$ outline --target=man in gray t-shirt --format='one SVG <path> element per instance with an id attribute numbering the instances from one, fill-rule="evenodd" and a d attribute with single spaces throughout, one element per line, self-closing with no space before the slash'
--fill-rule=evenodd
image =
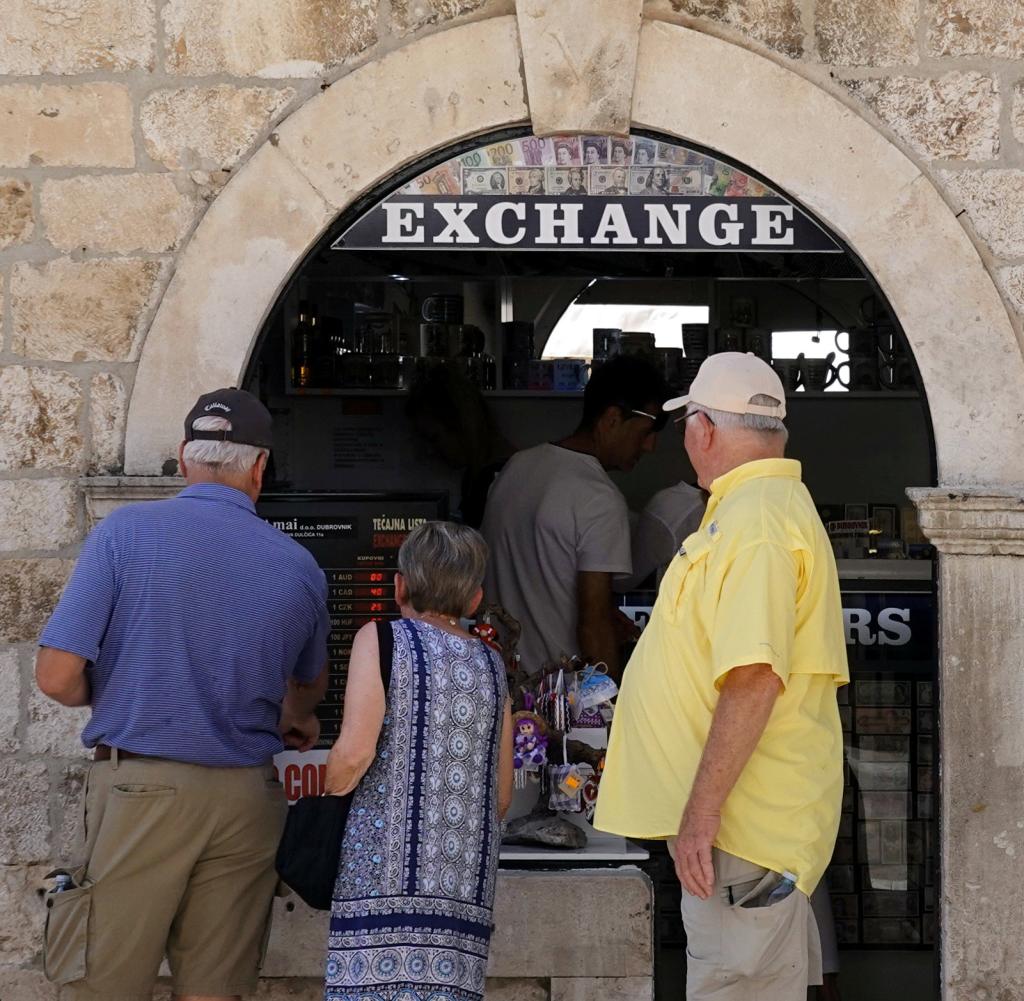
<path id="1" fill-rule="evenodd" d="M 626 502 L 606 471 L 632 469 L 644 453 L 652 451 L 664 418 L 661 406 L 667 394 L 663 381 L 651 364 L 635 356 L 621 356 L 598 368 L 586 388 L 582 421 L 574 433 L 555 444 L 543 444 L 516 454 L 507 464 L 489 492 L 481 530 L 491 550 L 485 582 L 486 600 L 502 605 L 521 622 L 523 632 L 519 648 L 524 669 L 533 675 L 563 655 L 579 654 L 593 661 L 604 661 L 615 679 L 621 676 L 620 643 L 612 592 L 613 577 L 631 575 L 630 532 Z"/>

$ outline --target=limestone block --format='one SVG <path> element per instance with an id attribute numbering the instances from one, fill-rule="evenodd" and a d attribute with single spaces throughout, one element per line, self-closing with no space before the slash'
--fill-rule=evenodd
<path id="1" fill-rule="evenodd" d="M 140 117 L 143 136 L 149 156 L 173 170 L 214 170 L 234 167 L 242 156 L 249 151 L 257 137 L 295 96 L 294 89 L 242 88 L 222 85 L 215 87 L 160 90 L 150 95 L 143 103 Z"/>
<path id="2" fill-rule="evenodd" d="M 57 986 L 48 982 L 40 970 L 24 969 L 10 969 L 0 967 L 0 981 L 3 985 L 3 1001 L 58 1001 L 59 991 Z"/>
<path id="3" fill-rule="evenodd" d="M 654 993 L 653 977 L 607 977 L 605 978 L 556 978 L 551 981 L 551 1001 L 653 1001 Z"/>
<path id="4" fill-rule="evenodd" d="M 188 246 L 149 332 L 133 390 L 126 442 L 126 468 L 132 472 L 158 473 L 176 456 L 183 416 L 199 394 L 212 386 L 237 384 L 253 336 L 284 281 L 333 216 L 332 210 L 279 150 L 268 144 L 261 148 L 210 207 Z M 132 469 L 132 448 L 143 451 L 148 460 Z M 137 422 L 130 419 L 136 406 L 144 416 Z M 142 428 L 139 438 L 131 438 L 132 427 Z"/>
<path id="5" fill-rule="evenodd" d="M 0 926 L 0 965 L 21 965 L 33 962 L 39 956 L 45 912 L 40 894 L 48 885 L 43 876 L 49 871 L 48 860 L 42 864 L 30 865 L 17 864 L 0 866 L 0 912 L 3 916 Z M 1 970 L 0 977 L 3 1001 L 8 1001 L 9 970 Z M 13 995 L 27 999 L 47 996 L 43 993 L 39 995 Z"/>
<path id="6" fill-rule="evenodd" d="M 815 21 L 818 49 L 822 62 L 846 66 L 885 66 L 917 63 L 919 59 L 916 38 L 919 0 L 817 0 Z"/>
<path id="7" fill-rule="evenodd" d="M 24 559 L 0 560 L 0 642 L 16 643 L 36 641 L 43 626 L 54 608 L 73 566 L 73 561 L 52 559 L 25 560 Z"/>
<path id="8" fill-rule="evenodd" d="M 262 970 L 263 975 L 270 978 L 323 976 L 330 914 L 309 908 L 294 894 L 286 898 L 275 898 L 272 928 L 265 961 Z"/>
<path id="9" fill-rule="evenodd" d="M 273 4 L 257 0 L 170 0 L 163 11 L 168 73 L 193 76 L 223 73 L 239 76 L 283 77 L 312 77 L 362 51 L 377 41 L 375 27 L 379 0 L 348 0 L 344 3 L 323 3 L 318 0 L 280 0 Z"/>
<path id="10" fill-rule="evenodd" d="M 58 479 L 0 480 L 0 552 L 10 552 L 24 549 L 39 550 L 54 550 L 70 545 L 80 537 L 77 525 L 78 499 L 77 484 L 72 480 Z"/>
<path id="11" fill-rule="evenodd" d="M 648 17 L 661 11 L 677 13 L 721 23 L 746 35 L 754 40 L 791 58 L 799 58 L 803 53 L 804 33 L 799 0 L 656 0 L 645 5 L 645 13 Z"/>
<path id="12" fill-rule="evenodd" d="M 988 160 L 997 157 L 1000 148 L 999 133 L 1000 101 L 997 84 L 991 77 L 975 72 L 954 72 L 935 79 L 922 79 L 900 76 L 879 79 L 846 81 L 845 85 L 853 95 L 863 101 L 888 125 L 917 152 L 925 156 L 952 159 Z"/>
<path id="13" fill-rule="evenodd" d="M 13 75 L 53 74 L 68 75 L 94 71 L 122 72 L 136 68 L 153 69 L 155 26 L 154 0 L 80 0 L 42 3 L 37 0 L 5 0 L 3 22 L 0 26 L 0 74 Z"/>
<path id="14" fill-rule="evenodd" d="M 593 870 L 583 869 L 544 872 L 500 871 L 495 906 L 495 931 L 492 940 L 488 975 L 494 977 L 652 977 L 653 968 L 653 889 L 648 877 L 635 868 Z M 523 950 L 523 928 L 558 928 L 558 934 L 532 936 L 529 949 Z M 567 901 L 578 920 L 565 922 Z"/>
<path id="15" fill-rule="evenodd" d="M 0 951 L 0 961 L 20 962 L 31 958 L 38 949 L 38 918 L 34 915 L 36 900 L 32 899 L 30 909 L 26 906 L 27 890 L 36 874 L 34 870 L 21 870 L 9 868 L 24 863 L 49 862 L 50 842 L 50 826 L 48 806 L 49 786 L 46 764 L 38 760 L 23 761 L 9 758 L 0 760 L 0 788 L 4 788 L 4 804 L 0 816 L 0 893 L 9 893 L 12 900 L 0 905 L 0 914 L 4 915 L 2 926 L 14 940 L 7 946 L 15 955 L 7 961 Z M 0 931 L 0 950 L 4 949 L 3 931 Z"/>
<path id="16" fill-rule="evenodd" d="M 151 500 L 169 499 L 183 489 L 184 481 L 176 476 L 90 476 L 82 480 L 82 486 L 85 497 L 87 528 L 91 528 L 110 513 L 127 504 Z"/>
<path id="17" fill-rule="evenodd" d="M 137 259 L 112 259 L 81 261 L 59 259 L 42 265 L 20 262 L 14 265 L 10 291 L 13 317 L 12 350 L 28 358 L 63 361 L 128 360 L 133 356 L 140 318 L 156 296 L 161 267 L 158 261 Z"/>
<path id="18" fill-rule="evenodd" d="M 487 1001 L 549 1001 L 551 995 L 550 988 L 550 980 L 543 978 L 528 979 L 524 978 L 488 978 L 486 982 L 485 995 Z"/>
<path id="19" fill-rule="evenodd" d="M 931 20 L 928 37 L 930 54 L 941 56 L 988 56 L 1011 59 L 1024 58 L 1024 8 L 1018 0 L 931 0 Z"/>
<path id="20" fill-rule="evenodd" d="M 22 688 L 19 651 L 16 647 L 0 648 L 0 691 L 3 695 L 0 699 L 0 752 L 5 754 L 15 752 L 18 748 L 20 743 L 17 732 L 20 712 L 20 695 Z"/>
<path id="21" fill-rule="evenodd" d="M 70 765 L 63 770 L 57 796 L 60 815 L 60 819 L 53 848 L 55 860 L 60 860 L 68 864 L 73 864 L 83 858 L 84 838 L 82 801 L 84 790 L 87 766 L 83 765 Z"/>
<path id="22" fill-rule="evenodd" d="M 15 84 L 0 87 L 0 166 L 14 167 L 45 166 L 130 167 L 135 165 L 132 98 L 128 89 L 120 84 L 96 82 L 72 86 Z"/>
<path id="23" fill-rule="evenodd" d="M 331 204 L 340 209 L 359 193 L 408 162 L 454 141 L 527 118 L 516 21 L 510 16 L 467 24 L 431 35 L 354 70 L 286 120 L 278 131 L 279 147 Z"/>
<path id="24" fill-rule="evenodd" d="M 34 226 L 31 185 L 23 180 L 11 178 L 0 178 L 0 249 L 30 240 L 33 234 Z"/>
<path id="25" fill-rule="evenodd" d="M 1024 143 L 1024 81 L 1017 83 L 1014 88 L 1013 95 L 1013 102 L 1011 114 L 1012 127 L 1014 135 L 1018 142 Z"/>
<path id="26" fill-rule="evenodd" d="M 123 464 L 124 425 L 126 416 L 127 392 L 121 379 L 110 373 L 102 373 L 92 377 L 90 382 L 89 405 L 89 421 L 91 437 L 88 464 L 89 472 L 93 474 L 110 472 L 120 469 Z"/>
<path id="27" fill-rule="evenodd" d="M 79 466 L 83 441 L 78 422 L 83 395 L 78 379 L 70 373 L 39 368 L 9 365 L 0 367 L 0 472 L 22 468 L 47 469 Z"/>
<path id="28" fill-rule="evenodd" d="M 188 231 L 197 211 L 197 199 L 179 191 L 174 179 L 166 174 L 119 174 L 102 176 L 82 176 L 44 182 L 41 193 L 41 209 L 47 240 L 58 249 L 124 253 L 143 251 L 159 253 L 174 250 Z"/>
<path id="29" fill-rule="evenodd" d="M 91 713 L 88 707 L 68 708 L 44 696 L 34 684 L 29 691 L 28 702 L 26 745 L 31 753 L 61 758 L 84 758 L 88 753 L 79 739 Z"/>
<path id="30" fill-rule="evenodd" d="M 548 0 L 518 0 L 516 7 L 533 131 L 538 134 L 565 132 L 612 132 L 622 134 L 629 132 L 632 91 L 642 15 L 642 0 L 590 0 L 585 19 L 581 19 L 579 5 L 572 0 L 553 3 Z"/>
<path id="31" fill-rule="evenodd" d="M 1024 256 L 1024 171 L 1009 169 L 944 171 L 939 173 L 940 180 L 956 201 L 966 209 L 966 214 L 979 236 L 996 256 L 1012 258 Z"/>
<path id="32" fill-rule="evenodd" d="M 998 280 L 1004 294 L 1017 314 L 1024 318 L 1024 265 L 1018 265 L 1002 269 L 998 272 Z"/>
<path id="33" fill-rule="evenodd" d="M 401 32 L 408 32 L 429 24 L 447 21 L 481 8 L 488 0 L 392 0 L 391 7 L 397 26 Z"/>

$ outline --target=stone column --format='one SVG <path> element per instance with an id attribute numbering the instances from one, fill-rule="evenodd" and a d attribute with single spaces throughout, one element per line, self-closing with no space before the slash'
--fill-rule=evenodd
<path id="1" fill-rule="evenodd" d="M 1024 486 L 1009 491 L 925 489 L 907 491 L 919 509 L 922 529 L 939 551 L 941 846 L 941 949 L 943 998 L 952 1001 L 1024 997 L 1024 951 L 1020 946 L 1024 925 L 1020 890 L 1024 879 L 1024 575 Z"/>

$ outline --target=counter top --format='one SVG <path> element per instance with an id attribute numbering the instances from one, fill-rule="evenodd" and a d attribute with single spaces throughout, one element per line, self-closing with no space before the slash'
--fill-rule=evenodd
<path id="1" fill-rule="evenodd" d="M 584 865 L 588 863 L 613 861 L 633 863 L 646 861 L 650 857 L 648 852 L 622 837 L 591 829 L 588 833 L 588 843 L 584 848 L 567 850 L 527 845 L 501 845 L 500 860 L 504 862 L 543 862 L 555 864 Z"/>

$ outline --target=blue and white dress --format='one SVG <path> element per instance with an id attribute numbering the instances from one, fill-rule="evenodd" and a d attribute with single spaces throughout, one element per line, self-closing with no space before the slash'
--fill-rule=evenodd
<path id="1" fill-rule="evenodd" d="M 460 637 L 420 620 L 401 619 L 390 624 L 391 636 L 382 635 L 381 656 L 386 668 L 386 639 L 394 639 L 385 715 L 375 760 L 355 791 L 341 852 L 331 915 L 325 989 L 325 1001 L 478 1001 L 484 995 L 500 837 L 496 785 L 502 717 L 507 690 L 502 659 L 481 641 Z"/>

